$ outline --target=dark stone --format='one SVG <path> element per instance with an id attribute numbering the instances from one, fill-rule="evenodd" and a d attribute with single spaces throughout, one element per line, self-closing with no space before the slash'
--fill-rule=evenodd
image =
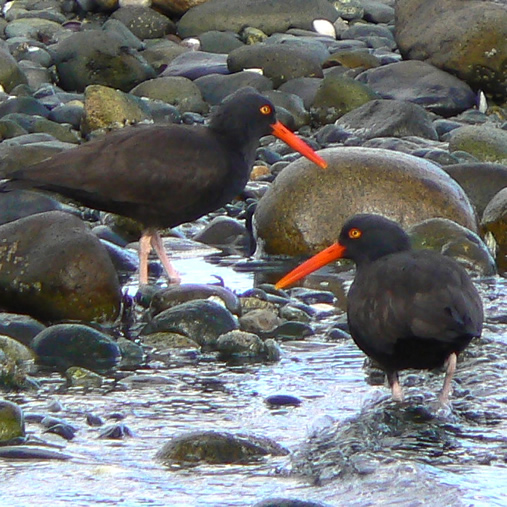
<path id="1" fill-rule="evenodd" d="M 232 313 L 237 315 L 241 315 L 241 306 L 240 301 L 237 295 L 231 291 L 223 287 L 216 285 L 192 284 L 182 284 L 168 287 L 157 292 L 153 295 L 150 306 L 151 313 L 155 315 L 163 311 L 183 303 L 197 299 L 220 298 L 228 310 Z"/>
<path id="2" fill-rule="evenodd" d="M 27 313 L 43 321 L 70 319 L 93 321 L 114 320 L 119 312 L 121 294 L 117 276 L 108 254 L 100 242 L 80 219 L 67 213 L 56 211 L 50 211 L 31 216 L 0 226 L 0 260 L 2 267 L 0 274 L 0 301 L 4 308 L 14 312 Z"/>
<path id="3" fill-rule="evenodd" d="M 59 42 L 54 48 L 56 67 L 58 73 L 60 86 L 66 90 L 84 91 L 87 85 L 95 84 L 102 85 L 128 92 L 136 85 L 145 80 L 156 77 L 152 67 L 136 52 L 124 47 L 120 39 L 106 32 L 97 30 L 89 30 L 81 32 L 77 32 Z"/>
<path id="4" fill-rule="evenodd" d="M 169 331 L 178 333 L 188 337 L 205 347 L 214 347 L 219 336 L 238 327 L 236 322 L 231 313 L 221 305 L 212 301 L 199 299 L 187 302 L 163 311 L 154 317 L 152 321 L 145 326 L 142 331 L 143 335 L 150 334 L 161 331 Z"/>
<path id="5" fill-rule="evenodd" d="M 205 101 L 211 105 L 219 105 L 227 96 L 243 87 L 250 86 L 261 92 L 273 89 L 273 82 L 268 78 L 255 72 L 244 71 L 231 74 L 210 74 L 197 78 L 194 82 L 199 88 Z"/>
<path id="6" fill-rule="evenodd" d="M 262 43 L 251 46 L 244 46 L 233 51 L 229 55 L 227 59 L 227 64 L 230 71 L 234 73 L 251 68 L 261 68 L 263 71 L 263 75 L 271 79 L 276 88 L 286 81 L 299 77 L 323 77 L 321 64 L 315 58 L 315 51 L 311 48 L 299 47 L 289 44 L 276 44 Z"/>
<path id="7" fill-rule="evenodd" d="M 403 61 L 367 70 L 359 75 L 356 79 L 367 84 L 383 98 L 388 99 L 408 100 L 442 116 L 446 117 L 455 115 L 474 106 L 476 102 L 476 95 L 467 84 L 456 77 L 425 62 L 413 61 Z"/>
<path id="8" fill-rule="evenodd" d="M 37 192 L 26 190 L 14 190 L 9 192 L 0 192 L 0 224 L 4 224 L 39 213 L 57 210 L 62 210 L 62 204 L 55 199 L 47 195 Z"/>
<path id="9" fill-rule="evenodd" d="M 227 55 L 208 53 L 200 51 L 194 52 L 185 52 L 173 59 L 161 74 L 162 77 L 169 76 L 178 76 L 185 77 L 192 80 L 211 74 L 230 74 L 227 64 Z"/>
<path id="10" fill-rule="evenodd" d="M 369 139 L 377 137 L 396 137 L 415 136 L 433 140 L 437 140 L 438 136 L 432 124 L 429 114 L 421 107 L 406 101 L 394 100 L 372 100 L 348 113 L 337 120 L 336 125 L 343 128 L 350 133 L 354 134 L 363 139 Z"/>
<path id="11" fill-rule="evenodd" d="M 8 336 L 13 338 L 27 346 L 29 346 L 33 338 L 39 333 L 47 327 L 38 321 L 26 315 L 21 315 L 9 313 L 0 313 L 0 334 Z"/>
<path id="12" fill-rule="evenodd" d="M 55 367 L 62 372 L 72 366 L 80 366 L 98 373 L 105 372 L 116 366 L 120 359 L 120 350 L 117 344 L 107 335 L 93 328 L 79 324 L 58 324 L 47 328 L 37 335 L 32 342 L 32 348 L 37 355 L 39 363 L 46 366 Z"/>
<path id="13" fill-rule="evenodd" d="M 401 53 L 406 60 L 422 60 L 454 74 L 475 89 L 484 90 L 487 94 L 500 103 L 505 102 L 507 95 L 507 72 L 505 42 L 507 38 L 507 12 L 504 2 L 469 0 L 465 2 L 461 0 L 401 0 L 396 2 L 396 39 Z"/>
<path id="14" fill-rule="evenodd" d="M 333 23 L 339 15 L 328 0 L 209 0 L 185 13 L 178 24 L 178 33 L 183 37 L 192 37 L 211 30 L 231 30 L 238 33 L 246 26 L 256 27 L 268 35 L 274 33 L 282 33 L 292 26 L 311 30 L 313 19 L 326 19 Z"/>

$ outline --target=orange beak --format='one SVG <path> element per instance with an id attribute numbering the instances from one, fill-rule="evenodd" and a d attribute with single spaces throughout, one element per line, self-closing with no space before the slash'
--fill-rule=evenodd
<path id="1" fill-rule="evenodd" d="M 304 141 L 292 132 L 280 122 L 278 121 L 271 125 L 272 131 L 274 135 L 282 140 L 292 148 L 322 168 L 326 168 L 328 163 L 321 157 Z"/>
<path id="2" fill-rule="evenodd" d="M 314 256 L 293 270 L 280 280 L 275 286 L 278 289 L 282 289 L 331 262 L 344 257 L 347 248 L 338 243 L 334 243 L 334 244 Z"/>

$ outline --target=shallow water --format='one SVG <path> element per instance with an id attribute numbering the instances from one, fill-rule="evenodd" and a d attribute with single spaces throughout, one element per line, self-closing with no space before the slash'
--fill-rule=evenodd
<path id="1" fill-rule="evenodd" d="M 52 414 L 78 427 L 76 437 L 68 443 L 53 435 L 43 433 L 39 424 L 27 423 L 28 433 L 52 442 L 74 458 L 68 461 L 28 461 L 0 460 L 0 504 L 12 507 L 33 505 L 77 506 L 112 505 L 139 506 L 249 506 L 269 497 L 286 497 L 319 501 L 332 506 L 398 505 L 403 506 L 432 505 L 507 506 L 507 468 L 505 463 L 437 466 L 412 461 L 387 463 L 384 468 L 369 476 L 331 480 L 317 486 L 302 478 L 289 476 L 290 458 L 271 458 L 249 466 L 199 466 L 188 470 L 168 469 L 153 459 L 154 455 L 172 435 L 193 430 L 215 429 L 266 436 L 295 451 L 311 436 L 358 413 L 367 404 L 388 394 L 386 388 L 367 385 L 363 368 L 364 358 L 352 342 L 326 343 L 321 336 L 315 335 L 302 342 L 282 343 L 283 357 L 279 363 L 232 366 L 212 360 L 197 361 L 184 356 L 175 359 L 173 364 L 148 371 L 150 382 L 110 386 L 88 392 L 65 389 L 63 380 L 56 373 L 46 381 L 41 392 L 7 396 L 21 405 L 26 413 L 48 413 L 48 407 L 55 399 L 62 404 L 62 410 Z M 215 282 L 214 274 L 222 277 L 226 286 L 238 292 L 252 287 L 254 275 L 194 259 L 178 259 L 175 264 L 187 283 Z M 101 428 L 88 427 L 85 420 L 86 411 L 100 416 L 111 425 L 110 414 L 120 414 L 134 436 L 118 440 L 98 439 Z M 505 309 L 507 286 L 502 278 L 486 286 L 488 307 Z M 263 400 L 272 394 L 292 394 L 304 402 L 298 407 L 270 408 Z M 506 343 L 505 325 L 492 324 L 485 332 Z M 506 420 L 494 429 L 507 437 Z M 507 400 L 507 389 L 504 382 L 503 409 Z"/>

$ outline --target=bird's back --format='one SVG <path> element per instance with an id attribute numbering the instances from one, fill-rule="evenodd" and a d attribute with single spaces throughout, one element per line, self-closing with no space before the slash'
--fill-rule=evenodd
<path id="1" fill-rule="evenodd" d="M 461 352 L 474 337 L 481 335 L 483 314 L 481 298 L 465 270 L 451 259 L 429 250 L 419 251 L 408 251 L 385 256 L 359 269 L 349 294 L 348 303 L 348 316 L 351 333 L 358 346 L 387 369 L 396 370 L 408 368 L 431 368 L 442 365 L 451 352 Z"/>
<path id="2" fill-rule="evenodd" d="M 222 206 L 242 190 L 248 178 L 248 168 L 240 153 L 224 146 L 210 129 L 200 126 L 158 125 L 128 127 L 108 134 L 102 138 L 61 153 L 52 158 L 30 167 L 19 170 L 10 175 L 12 182 L 7 184 L 7 189 L 19 186 L 29 186 L 59 193 L 92 208 L 113 212 L 139 220 L 149 226 L 170 227 L 195 219 Z"/>

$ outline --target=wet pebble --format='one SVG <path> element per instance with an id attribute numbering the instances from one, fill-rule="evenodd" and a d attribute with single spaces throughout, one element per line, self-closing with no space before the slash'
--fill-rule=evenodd
<path id="1" fill-rule="evenodd" d="M 267 438 L 248 435 L 247 436 L 215 431 L 204 431 L 184 434 L 175 437 L 164 445 L 157 454 L 156 458 L 168 466 L 177 464 L 183 466 L 194 466 L 201 462 L 212 464 L 225 464 L 240 463 L 245 464 L 256 461 L 267 455 L 282 456 L 287 454 L 287 450 L 275 442 Z"/>
<path id="2" fill-rule="evenodd" d="M 110 439 L 117 440 L 122 439 L 126 437 L 133 437 L 134 435 L 128 426 L 122 423 L 111 425 L 104 428 L 99 434 L 98 438 L 103 439 Z"/>
<path id="3" fill-rule="evenodd" d="M 269 405 L 273 407 L 288 406 L 297 406 L 301 405 L 302 401 L 298 398 L 291 395 L 280 394 L 276 395 L 273 395 L 266 397 L 265 402 Z"/>

